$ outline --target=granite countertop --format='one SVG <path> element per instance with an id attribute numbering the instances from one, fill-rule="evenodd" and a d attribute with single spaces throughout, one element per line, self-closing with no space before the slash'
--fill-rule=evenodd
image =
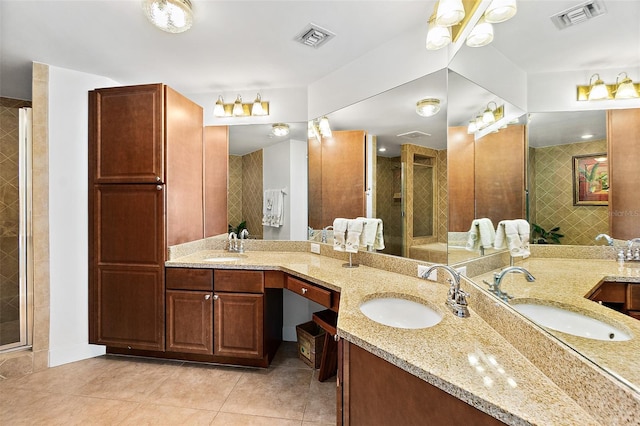
<path id="1" fill-rule="evenodd" d="M 631 335 L 631 340 L 623 341 L 600 341 L 576 336 L 549 329 L 548 331 L 615 375 L 621 376 L 635 388 L 640 390 L 640 368 L 638 368 L 637 358 L 640 351 L 640 321 L 584 297 L 603 282 L 640 282 L 640 262 L 619 263 L 615 260 L 583 259 L 529 258 L 516 264 L 525 268 L 537 279 L 533 282 L 528 282 L 520 273 L 508 273 L 502 280 L 501 289 L 514 297 L 510 302 L 511 306 L 518 303 L 538 303 L 556 306 L 592 317 L 609 324 Z M 482 280 L 492 282 L 495 271 L 473 278 L 477 283 L 486 288 Z"/>
<path id="2" fill-rule="evenodd" d="M 282 252 L 250 251 L 241 259 L 228 262 L 210 262 L 203 260 L 227 252 L 204 250 L 166 262 L 167 267 L 280 270 L 305 279 L 341 293 L 337 333 L 343 338 L 360 346 L 408 372 L 509 424 L 567 425 L 571 424 L 590 425 L 599 424 L 576 402 L 538 369 L 474 311 L 474 304 L 470 303 L 471 318 L 457 318 L 444 306 L 448 289 L 444 284 L 420 279 L 365 266 L 351 269 L 341 267 L 344 261 L 305 252 Z M 415 330 L 393 328 L 376 323 L 363 315 L 358 308 L 362 302 L 377 295 L 397 295 L 422 302 L 443 315 L 442 321 L 434 327 Z"/>

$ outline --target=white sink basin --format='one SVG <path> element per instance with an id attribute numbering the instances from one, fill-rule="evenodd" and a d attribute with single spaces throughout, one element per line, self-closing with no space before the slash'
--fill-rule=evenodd
<path id="1" fill-rule="evenodd" d="M 205 258 L 204 261 L 213 262 L 232 262 L 242 260 L 246 258 L 246 255 L 217 255 L 219 256 L 208 257 L 210 258 Z"/>
<path id="2" fill-rule="evenodd" d="M 439 323 L 442 319 L 442 315 L 429 307 L 423 304 L 409 300 L 395 297 L 379 297 L 364 302 L 360 305 L 360 309 L 363 314 L 374 321 L 392 327 L 410 329 L 418 329 L 431 327 Z"/>
<path id="3" fill-rule="evenodd" d="M 630 340 L 631 336 L 627 333 L 611 325 L 591 317 L 555 306 L 531 303 L 517 303 L 512 305 L 513 308 L 540 325 L 554 330 L 577 336 L 596 340 L 611 341 L 623 341 Z"/>

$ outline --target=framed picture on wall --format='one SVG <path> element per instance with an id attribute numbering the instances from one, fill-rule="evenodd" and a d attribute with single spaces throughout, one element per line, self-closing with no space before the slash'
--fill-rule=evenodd
<path id="1" fill-rule="evenodd" d="M 599 206 L 608 205 L 609 183 L 608 161 L 606 152 L 586 155 L 573 156 L 573 205 L 578 206 Z"/>

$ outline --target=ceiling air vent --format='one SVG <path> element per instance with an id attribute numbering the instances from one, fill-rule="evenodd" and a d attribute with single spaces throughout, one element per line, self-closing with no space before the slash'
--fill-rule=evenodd
<path id="1" fill-rule="evenodd" d="M 595 17 L 606 13 L 606 9 L 602 0 L 591 0 L 568 9 L 550 18 L 558 29 L 562 30 L 562 29 L 579 24 Z"/>
<path id="2" fill-rule="evenodd" d="M 316 25 L 311 23 L 301 32 L 295 37 L 295 40 L 307 46 L 317 48 L 325 43 L 335 36 L 335 34 L 327 30 Z"/>
<path id="3" fill-rule="evenodd" d="M 429 137 L 432 135 L 430 134 L 419 131 L 409 131 L 411 132 L 401 133 L 403 134 L 398 134 L 397 137 L 403 137 L 409 139 L 416 139 L 425 137 Z"/>

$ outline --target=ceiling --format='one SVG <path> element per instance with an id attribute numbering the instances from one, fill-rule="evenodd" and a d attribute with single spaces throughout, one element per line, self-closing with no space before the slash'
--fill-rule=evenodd
<path id="1" fill-rule="evenodd" d="M 0 96 L 31 99 L 31 61 L 109 77 L 124 84 L 135 84 L 161 81 L 186 94 L 288 88 L 304 88 L 353 61 L 387 41 L 411 30 L 423 27 L 436 1 L 364 1 L 248 1 L 192 0 L 195 15 L 193 28 L 182 34 L 165 33 L 153 27 L 142 14 L 140 0 L 78 0 L 74 1 L 0 0 Z M 608 13 L 573 27 L 558 31 L 548 17 L 583 2 L 579 0 L 518 0 L 518 13 L 513 19 L 495 26 L 495 38 L 492 46 L 528 74 L 585 69 L 640 68 L 640 0 L 601 0 Z M 365 128 L 372 134 L 388 135 L 389 143 L 408 141 L 395 135 L 416 130 L 431 134 L 429 141 L 440 145 L 443 139 L 436 129 L 446 124 L 446 113 L 422 120 L 415 114 L 399 116 L 401 108 L 411 110 L 422 94 L 447 99 L 438 78 L 432 78 L 433 87 L 422 85 L 400 108 L 371 108 L 368 121 L 361 120 L 363 107 L 353 106 L 332 116 L 333 127 Z M 317 50 L 295 42 L 294 38 L 310 22 L 335 32 L 336 36 Z M 371 100 L 389 106 L 416 89 L 410 82 L 405 90 L 391 91 Z M 258 134 L 272 142 L 277 139 L 269 136 L 269 127 L 239 126 L 238 133 L 248 140 Z M 580 123 L 593 125 L 595 119 L 587 114 L 586 120 L 575 114 L 569 121 L 576 132 L 581 132 Z M 302 124 L 291 128 L 305 138 Z M 544 135 L 531 135 L 541 143 Z M 541 114 L 537 122 L 542 123 L 545 117 Z M 640 76 L 630 75 L 636 82 Z"/>

